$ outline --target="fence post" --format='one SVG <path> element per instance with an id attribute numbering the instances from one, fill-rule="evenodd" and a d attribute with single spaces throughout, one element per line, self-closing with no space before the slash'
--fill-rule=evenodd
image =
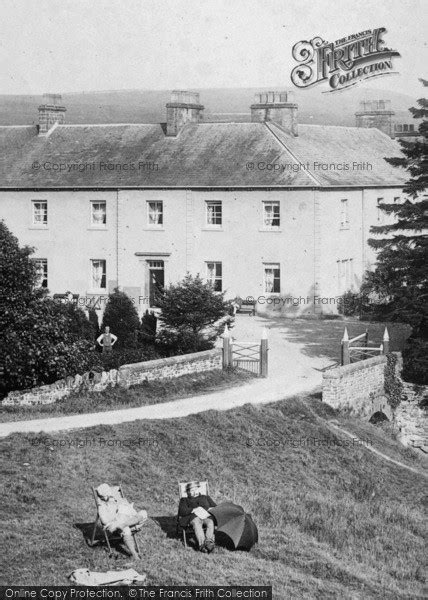
<path id="1" fill-rule="evenodd" d="M 350 364 L 349 338 L 347 330 L 345 326 L 343 337 L 341 343 L 341 364 L 344 365 Z"/>
<path id="2" fill-rule="evenodd" d="M 260 373 L 261 377 L 268 377 L 268 337 L 266 328 L 263 328 L 260 346 Z"/>
<path id="3" fill-rule="evenodd" d="M 230 335 L 227 324 L 226 323 L 223 338 L 223 369 L 225 369 L 231 366 L 230 353 L 231 355 L 230 349 L 231 351 L 230 344 Z"/>
<path id="4" fill-rule="evenodd" d="M 388 354 L 390 351 L 390 340 L 388 331 L 386 325 L 385 327 L 383 339 L 383 354 Z"/>

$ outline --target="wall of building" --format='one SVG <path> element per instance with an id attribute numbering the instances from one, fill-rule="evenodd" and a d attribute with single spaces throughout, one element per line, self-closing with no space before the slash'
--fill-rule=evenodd
<path id="1" fill-rule="evenodd" d="M 336 297 L 351 287 L 358 290 L 364 270 L 374 264 L 374 253 L 367 245 L 371 225 L 378 224 L 377 198 L 383 197 L 387 202 L 400 195 L 399 190 L 254 190 L 236 191 L 160 190 L 0 192 L 0 215 L 21 243 L 36 247 L 33 257 L 48 258 L 48 287 L 52 293 L 74 292 L 84 298 L 105 297 L 98 304 L 102 307 L 105 303 L 107 294 L 118 284 L 130 296 L 141 313 L 149 306 L 148 260 L 164 260 L 166 284 L 182 279 L 188 272 L 206 277 L 206 262 L 222 262 L 223 286 L 227 298 L 252 296 L 258 300 L 256 307 L 259 313 L 296 316 L 338 312 Z M 264 263 L 280 263 L 281 294 L 266 294 L 264 288 Z M 263 224 L 263 200 L 280 201 L 281 224 L 278 230 L 266 230 Z M 107 287 L 104 291 L 91 289 L 91 259 L 105 259 L 107 264 Z M 205 203 L 210 200 L 221 200 L 223 209 L 223 225 L 217 229 L 207 226 Z M 105 200 L 107 207 L 107 222 L 104 228 L 92 227 L 90 221 L 90 200 Z M 48 226 L 40 228 L 32 225 L 31 200 L 48 200 Z M 162 227 L 148 226 L 147 201 L 163 201 L 164 221 Z M 338 261 L 352 259 L 352 281 L 338 281 Z M 342 227 L 341 199 L 348 199 L 348 227 Z"/>

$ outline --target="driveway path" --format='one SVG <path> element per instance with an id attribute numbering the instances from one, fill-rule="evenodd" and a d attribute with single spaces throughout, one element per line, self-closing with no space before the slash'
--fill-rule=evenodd
<path id="1" fill-rule="evenodd" d="M 50 432 L 91 427 L 98 425 L 110 425 L 142 419 L 162 419 L 183 417 L 208 410 L 228 410 L 248 403 L 261 404 L 282 400 L 299 393 L 314 391 L 321 386 L 322 376 L 321 369 L 332 362 L 324 357 L 317 359 L 302 354 L 302 345 L 286 341 L 284 333 L 288 324 L 285 319 L 283 327 L 268 330 L 269 344 L 269 377 L 265 379 L 256 379 L 243 386 L 221 391 L 153 405 L 94 413 L 20 421 L 13 421 L 0 424 L 0 437 L 5 437 L 11 433 Z M 263 328 L 269 322 L 258 317 L 250 317 L 246 315 L 238 315 L 232 334 L 238 341 L 254 341 L 260 339 Z"/>

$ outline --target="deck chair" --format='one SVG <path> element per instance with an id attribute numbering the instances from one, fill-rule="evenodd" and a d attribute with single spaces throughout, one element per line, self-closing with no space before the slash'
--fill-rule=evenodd
<path id="1" fill-rule="evenodd" d="M 95 502 L 97 511 L 96 517 L 91 538 L 87 542 L 90 547 L 100 544 L 105 541 L 108 548 L 109 556 L 110 558 L 112 555 L 111 541 L 118 541 L 122 539 L 120 535 L 116 532 L 110 533 L 105 530 L 102 524 L 99 514 L 100 500 L 97 494 L 95 487 L 91 487 Z M 138 554 L 140 554 L 140 550 L 136 534 L 142 527 L 142 525 L 135 525 L 130 528 Z M 117 486 L 111 486 L 113 489 L 116 488 L 121 497 L 125 498 L 122 483 Z M 97 539 L 97 528 L 100 527 L 104 536 Z"/>
<path id="2" fill-rule="evenodd" d="M 209 495 L 209 486 L 208 481 L 189 481 L 185 482 L 178 482 L 179 494 L 179 500 L 187 496 L 186 487 L 191 483 L 197 484 L 199 488 L 202 495 Z M 176 527 L 178 536 L 182 536 L 184 546 L 187 548 L 187 535 L 193 533 L 193 529 L 190 524 L 186 527 L 181 526 L 179 522 L 179 517 L 177 513 Z"/>

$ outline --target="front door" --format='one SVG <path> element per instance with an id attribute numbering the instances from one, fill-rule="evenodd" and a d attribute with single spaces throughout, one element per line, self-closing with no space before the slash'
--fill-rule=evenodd
<path id="1" fill-rule="evenodd" d="M 159 296 L 163 294 L 165 281 L 164 278 L 164 261 L 149 261 L 149 298 L 151 307 L 156 307 Z"/>

